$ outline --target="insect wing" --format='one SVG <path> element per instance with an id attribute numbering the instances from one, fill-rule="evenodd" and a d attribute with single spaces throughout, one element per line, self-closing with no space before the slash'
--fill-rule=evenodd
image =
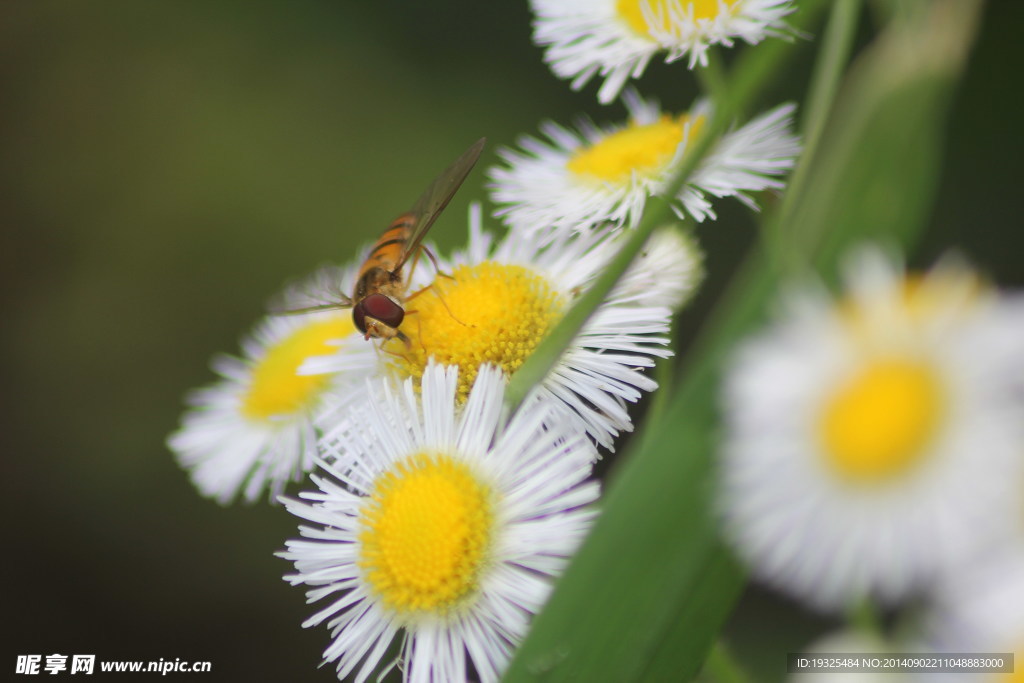
<path id="1" fill-rule="evenodd" d="M 411 254 L 414 254 L 428 231 L 437 218 L 463 183 L 479 158 L 487 139 L 482 137 L 436 178 L 420 197 L 411 211 L 415 221 L 394 271 L 400 270 Z"/>

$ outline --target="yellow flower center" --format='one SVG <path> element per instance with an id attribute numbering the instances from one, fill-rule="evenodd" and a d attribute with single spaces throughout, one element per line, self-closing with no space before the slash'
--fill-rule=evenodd
<path id="1" fill-rule="evenodd" d="M 685 126 L 690 117 L 685 113 L 677 117 L 662 115 L 655 123 L 643 124 L 631 123 L 627 128 L 608 135 L 604 139 L 578 150 L 567 163 L 568 171 L 592 181 L 621 182 L 627 181 L 635 173 L 644 177 L 654 177 L 663 171 L 673 158 L 683 138 Z M 705 117 L 699 116 L 692 121 L 690 132 L 691 139 L 696 134 Z"/>
<path id="2" fill-rule="evenodd" d="M 419 453 L 399 463 L 375 481 L 371 497 L 361 514 L 359 565 L 372 588 L 389 607 L 407 613 L 426 611 L 445 613 L 465 602 L 477 589 L 479 577 L 488 557 L 494 523 L 492 489 L 476 477 L 466 465 L 446 455 Z"/>
<path id="3" fill-rule="evenodd" d="M 616 4 L 617 13 L 639 36 L 650 37 L 652 33 L 662 34 L 666 33 L 674 35 L 679 33 L 680 27 L 674 19 L 683 15 L 688 6 L 692 6 L 694 21 L 709 20 L 718 17 L 720 9 L 719 0 L 693 0 L 688 2 L 677 0 L 618 0 Z M 734 12 L 739 0 L 725 0 L 730 13 Z M 651 20 L 645 17 L 644 6 L 649 6 Z"/>
<path id="4" fill-rule="evenodd" d="M 876 359 L 847 381 L 826 401 L 819 423 L 819 437 L 830 464 L 840 474 L 851 481 L 864 482 L 877 481 L 898 476 L 920 460 L 938 430 L 945 407 L 945 398 L 942 384 L 934 369 L 926 363 L 910 358 L 891 357 Z"/>
<path id="5" fill-rule="evenodd" d="M 313 404 L 330 381 L 330 375 L 301 376 L 297 374 L 298 367 L 307 359 L 314 356 L 330 354 L 337 351 L 337 347 L 327 342 L 346 337 L 355 330 L 350 315 L 339 314 L 326 318 L 318 317 L 308 324 L 297 329 L 278 343 L 267 349 L 265 355 L 252 370 L 249 388 L 242 401 L 241 412 L 252 419 L 269 421 L 276 417 L 295 414 L 307 409 Z"/>
<path id="6" fill-rule="evenodd" d="M 472 266 L 458 266 L 450 277 L 438 277 L 433 285 L 408 302 L 407 309 L 412 311 L 401 328 L 411 341 L 408 347 L 396 339 L 387 345 L 400 374 L 420 379 L 430 357 L 442 364 L 459 366 L 458 396 L 461 401 L 467 397 L 480 365 L 488 363 L 500 366 L 508 376 L 516 371 L 562 314 L 565 300 L 544 277 L 523 266 L 485 262 Z"/>

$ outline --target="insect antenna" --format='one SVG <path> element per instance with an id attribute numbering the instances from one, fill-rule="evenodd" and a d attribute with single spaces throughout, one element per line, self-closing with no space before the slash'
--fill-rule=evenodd
<path id="1" fill-rule="evenodd" d="M 271 302 L 268 307 L 273 315 L 293 315 L 348 308 L 352 307 L 352 301 L 342 290 L 343 268 L 330 265 L 320 267 L 310 276 L 297 282 L 293 282 L 286 286 L 283 293 Z"/>

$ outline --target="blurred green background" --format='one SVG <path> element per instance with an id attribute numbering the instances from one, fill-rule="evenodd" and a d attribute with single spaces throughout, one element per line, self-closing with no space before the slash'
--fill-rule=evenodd
<path id="1" fill-rule="evenodd" d="M 576 94 L 550 73 L 530 39 L 530 16 L 524 4 L 457 1 L 426 3 L 111 1 L 99 2 L 4 2 L 0 7 L 0 177 L 3 235 L 3 381 L 4 535 L 7 549 L 2 571 L 8 627 L 3 662 L 12 668 L 17 654 L 95 654 L 101 659 L 211 660 L 214 680 L 334 680 L 333 667 L 315 670 L 329 633 L 298 627 L 311 612 L 301 592 L 280 580 L 289 565 L 271 555 L 297 528 L 290 514 L 263 504 L 222 508 L 198 496 L 163 444 L 177 424 L 185 391 L 213 380 L 207 362 L 215 352 L 231 352 L 281 283 L 327 261 L 345 261 L 412 202 L 430 179 L 481 134 L 491 141 L 479 169 L 495 163 L 494 151 L 549 117 L 566 124 L 583 112 L 602 122 L 620 120 L 622 108 L 597 106 L 594 85 Z M 996 0 L 988 5 L 979 41 L 952 113 L 943 179 L 928 240 L 913 261 L 925 264 L 954 244 L 1007 287 L 1024 285 L 1020 212 L 1021 108 L 1016 100 L 1024 3 Z M 748 591 L 727 629 L 733 647 L 765 680 L 779 678 L 789 652 L 830 624 L 756 587 Z M 710 282 L 681 324 L 681 350 L 752 238 L 754 222 L 734 203 L 720 205 L 721 220 L 697 230 L 709 254 Z M 693 78 L 678 64 L 652 66 L 640 89 L 679 109 L 695 96 Z M 485 198 L 482 171 L 476 170 L 436 227 L 433 236 L 447 249 L 464 241 L 468 201 Z M 803 93 L 815 44 L 808 41 L 765 107 Z"/>

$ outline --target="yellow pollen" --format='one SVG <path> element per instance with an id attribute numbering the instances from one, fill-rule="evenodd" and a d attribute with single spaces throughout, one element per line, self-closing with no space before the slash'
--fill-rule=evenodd
<path id="1" fill-rule="evenodd" d="M 375 481 L 372 494 L 360 517 L 359 564 L 373 590 L 390 608 L 407 613 L 427 611 L 446 613 L 464 603 L 477 590 L 481 570 L 487 561 L 494 522 L 492 489 L 476 477 L 466 465 L 444 454 L 418 453 L 402 461 Z"/>
<path id="2" fill-rule="evenodd" d="M 632 123 L 626 128 L 609 135 L 600 141 L 579 149 L 567 163 L 568 171 L 592 181 L 613 182 L 625 182 L 635 173 L 644 177 L 657 176 L 671 162 L 683 138 L 686 123 L 691 118 L 686 113 L 676 117 L 662 115 L 655 123 L 643 124 Z M 691 141 L 703 123 L 704 116 L 697 116 L 692 122 L 689 133 Z"/>
<path id="3" fill-rule="evenodd" d="M 258 420 L 270 420 L 274 417 L 293 414 L 309 408 L 329 382 L 329 375 L 300 376 L 296 373 L 300 365 L 310 357 L 334 353 L 338 348 L 327 342 L 349 336 L 355 329 L 349 315 L 339 314 L 326 319 L 320 318 L 300 328 L 267 350 L 264 356 L 252 370 L 250 386 L 242 401 L 241 412 L 247 417 Z"/>
<path id="4" fill-rule="evenodd" d="M 719 16 L 719 0 L 693 0 L 688 2 L 677 0 L 617 0 L 616 11 L 638 35 L 650 38 L 653 33 L 678 35 L 682 27 L 672 18 L 688 14 L 689 6 L 692 6 L 692 17 L 694 21 L 711 20 Z M 739 0 L 725 0 L 730 13 L 734 12 Z M 650 6 L 653 21 L 649 21 L 644 15 L 643 6 Z"/>
<path id="5" fill-rule="evenodd" d="M 526 267 L 484 261 L 478 265 L 457 267 L 449 277 L 439 276 L 432 285 L 407 303 L 408 314 L 402 328 L 411 341 L 408 347 L 396 339 L 387 345 L 400 374 L 420 379 L 430 357 L 442 364 L 459 366 L 458 395 L 460 401 L 466 398 L 475 380 L 479 366 L 488 363 L 500 366 L 508 376 L 516 371 L 562 314 L 565 300 L 546 279 Z"/>
<path id="6" fill-rule="evenodd" d="M 819 437 L 829 463 L 837 472 L 850 481 L 871 482 L 899 476 L 920 461 L 935 436 L 943 416 L 945 405 L 943 386 L 934 369 L 920 360 L 895 357 L 876 359 L 845 383 L 825 404 L 819 423 Z"/>

